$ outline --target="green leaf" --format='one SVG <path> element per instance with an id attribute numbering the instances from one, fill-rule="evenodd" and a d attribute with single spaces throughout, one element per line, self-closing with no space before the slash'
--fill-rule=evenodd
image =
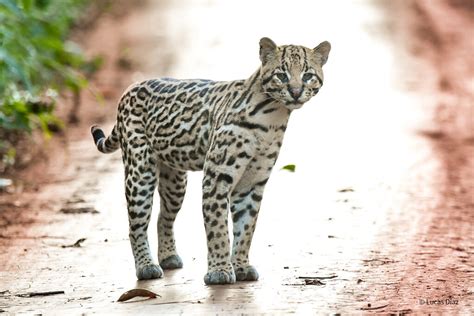
<path id="1" fill-rule="evenodd" d="M 0 0 L 0 6 L 3 6 L 7 9 L 12 13 L 14 13 L 18 15 L 21 14 L 21 10 L 18 7 L 17 3 L 13 0 Z"/>
<path id="2" fill-rule="evenodd" d="M 295 172 L 296 166 L 295 164 L 289 164 L 284 166 L 280 169 L 282 170 L 286 170 L 290 172 Z"/>
<path id="3" fill-rule="evenodd" d="M 36 0 L 36 2 L 35 3 L 37 8 L 42 9 L 46 9 L 46 8 L 49 4 L 49 0 Z"/>
<path id="4" fill-rule="evenodd" d="M 32 7 L 32 0 L 21 0 L 22 5 L 23 9 L 23 10 L 28 12 L 31 11 Z"/>

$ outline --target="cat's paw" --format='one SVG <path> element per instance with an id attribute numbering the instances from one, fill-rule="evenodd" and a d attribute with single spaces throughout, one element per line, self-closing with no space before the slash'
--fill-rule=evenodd
<path id="1" fill-rule="evenodd" d="M 238 281 L 257 281 L 259 277 L 259 275 L 255 267 L 251 266 L 249 266 L 245 267 L 235 268 L 235 273 L 237 282 Z"/>
<path id="2" fill-rule="evenodd" d="M 147 264 L 142 266 L 139 266 L 136 271 L 136 275 L 139 280 L 144 280 L 161 278 L 163 275 L 163 271 L 159 265 L 152 263 Z"/>
<path id="3" fill-rule="evenodd" d="M 204 276 L 204 281 L 206 285 L 228 284 L 231 284 L 236 282 L 236 277 L 234 272 L 232 268 L 230 271 L 229 271 L 221 269 L 209 272 Z"/>
<path id="4" fill-rule="evenodd" d="M 183 263 L 181 258 L 177 255 L 172 255 L 167 258 L 161 261 L 160 262 L 160 266 L 164 269 L 178 269 L 183 267 Z"/>

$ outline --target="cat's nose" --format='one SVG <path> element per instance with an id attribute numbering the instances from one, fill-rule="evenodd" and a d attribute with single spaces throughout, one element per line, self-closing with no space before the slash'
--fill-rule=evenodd
<path id="1" fill-rule="evenodd" d="M 301 88 L 290 88 L 289 91 L 290 94 L 293 99 L 298 100 L 299 97 L 301 96 L 302 92 L 303 89 Z"/>

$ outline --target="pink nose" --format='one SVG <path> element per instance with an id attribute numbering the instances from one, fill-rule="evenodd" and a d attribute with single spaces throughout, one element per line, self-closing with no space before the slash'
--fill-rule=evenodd
<path id="1" fill-rule="evenodd" d="M 296 100 L 301 96 L 302 92 L 302 88 L 290 88 L 289 91 L 290 95 Z"/>

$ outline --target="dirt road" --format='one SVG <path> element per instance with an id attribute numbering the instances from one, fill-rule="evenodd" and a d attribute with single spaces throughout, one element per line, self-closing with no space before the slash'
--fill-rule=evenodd
<path id="1" fill-rule="evenodd" d="M 472 86 L 449 85 L 450 89 L 439 92 L 438 77 L 446 73 L 432 66 L 440 60 L 424 53 L 433 45 L 420 39 L 414 14 L 426 13 L 423 18 L 433 18 L 422 0 L 419 8 L 389 6 L 383 2 L 361 1 L 345 2 L 344 6 L 334 1 L 275 1 L 180 1 L 178 5 L 157 0 L 146 2 L 122 16 L 104 16 L 82 41 L 91 54 L 99 52 L 107 56 L 107 64 L 94 82 L 108 98 L 105 106 L 99 108 L 89 96 L 82 110 L 83 125 L 72 129 L 65 150 L 54 149 L 55 156 L 28 175 L 8 193 L 0 194 L 0 312 L 53 314 L 80 313 L 116 314 L 177 313 L 199 314 L 258 313 L 432 313 L 473 314 L 474 268 L 472 263 L 474 210 L 474 136 L 472 132 Z M 177 246 L 184 262 L 184 269 L 165 273 L 164 279 L 136 282 L 129 242 L 120 153 L 107 156 L 97 153 L 88 133 L 88 126 L 100 119 L 110 130 L 115 114 L 115 103 L 121 90 L 134 81 L 154 76 L 193 77 L 220 79 L 246 78 L 258 67 L 258 39 L 267 35 L 279 43 L 294 43 L 312 46 L 329 39 L 333 47 L 325 72 L 325 85 L 317 97 L 292 115 L 281 154 L 267 187 L 250 258 L 262 277 L 259 281 L 225 286 L 205 286 L 202 278 L 206 270 L 206 242 L 201 215 L 201 173 L 190 174 L 187 196 L 176 223 Z M 115 302 L 122 293 L 135 287 L 146 288 L 159 294 L 159 298 L 125 303 Z M 456 16 L 459 9 L 440 1 L 444 13 Z M 156 226 L 150 225 L 151 246 L 156 248 Z M 296 172 L 292 173 L 278 169 L 287 164 L 296 164 Z M 60 291 L 56 295 L 34 296 L 30 293 Z M 443 77 L 447 83 L 457 83 L 449 73 Z M 413 57 L 412 47 L 418 47 L 420 53 Z M 412 35 L 410 44 L 405 42 L 408 33 Z M 407 20 L 398 23 L 399 13 Z M 440 101 L 444 106 L 440 115 Z"/>

